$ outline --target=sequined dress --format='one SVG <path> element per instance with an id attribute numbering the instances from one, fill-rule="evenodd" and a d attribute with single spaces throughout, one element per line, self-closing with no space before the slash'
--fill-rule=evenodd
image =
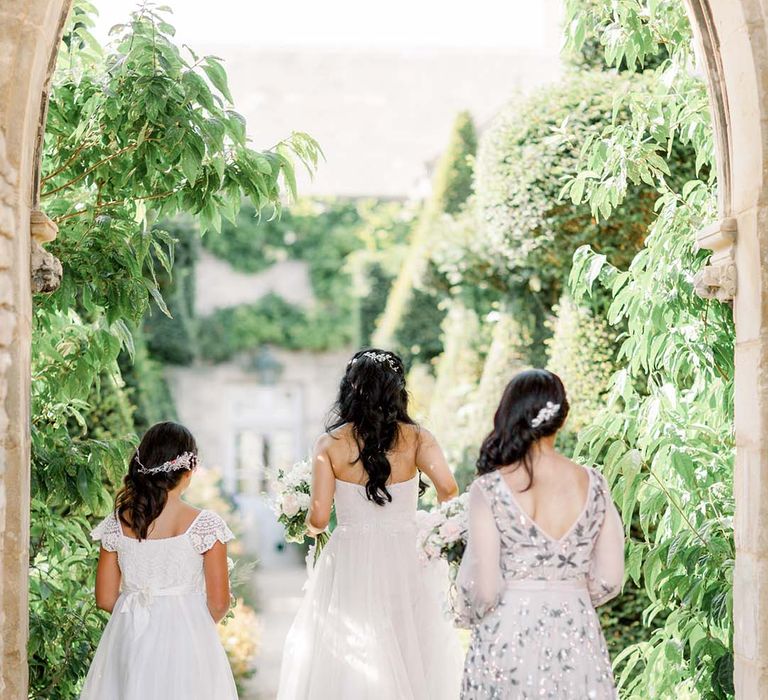
<path id="1" fill-rule="evenodd" d="M 617 696 L 606 645 L 595 607 L 614 597 L 621 589 L 624 567 L 624 545 L 623 528 L 603 475 L 590 468 L 588 495 L 582 512 L 568 532 L 558 540 L 549 536 L 525 513 L 499 471 L 477 478 L 470 490 L 470 531 L 468 545 L 457 580 L 460 620 L 473 631 L 465 665 L 461 695 L 462 700 L 521 700 L 548 698 L 554 700 L 615 700 Z"/>
<path id="2" fill-rule="evenodd" d="M 175 537 L 139 541 L 124 534 L 116 515 L 112 514 L 99 524 L 91 534 L 106 551 L 117 552 L 121 576 L 121 592 L 95 654 L 82 691 L 81 700 L 236 700 L 237 691 L 227 657 L 206 604 L 203 556 L 217 541 L 227 542 L 234 536 L 219 515 L 203 509 L 185 533 Z"/>

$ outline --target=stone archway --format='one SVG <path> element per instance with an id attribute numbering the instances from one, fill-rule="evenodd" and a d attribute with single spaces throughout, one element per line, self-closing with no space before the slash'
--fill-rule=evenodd
<path id="1" fill-rule="evenodd" d="M 39 143 L 46 116 L 47 92 L 70 0 L 9 0 L 0 5 L 0 627 L 0 697 L 15 700 L 27 697 L 26 643 L 28 622 L 27 597 L 29 514 L 29 422 L 30 354 L 33 230 L 42 240 L 51 238 L 54 232 L 46 218 L 35 215 L 37 183 L 39 176 Z"/>
<path id="2" fill-rule="evenodd" d="M 696 285 L 703 296 L 734 302 L 736 326 L 735 369 L 735 428 L 737 445 L 734 484 L 736 504 L 735 533 L 737 555 L 734 582 L 735 661 L 736 696 L 741 699 L 768 698 L 768 376 L 764 371 L 768 362 L 768 231 L 768 17 L 768 8 L 758 0 L 686 0 L 701 56 L 706 66 L 711 108 L 717 134 L 720 222 L 698 233 L 699 246 L 714 251 L 709 265 L 700 275 Z"/>
<path id="3" fill-rule="evenodd" d="M 736 686 L 738 699 L 768 698 L 768 377 L 760 374 L 768 362 L 768 277 L 768 121 L 768 6 L 759 0 L 686 0 L 708 77 L 717 137 L 721 221 L 699 233 L 699 245 L 713 250 L 712 260 L 696 282 L 701 295 L 734 302 L 736 321 L 736 430 L 737 452 L 735 480 L 737 557 L 734 587 L 735 611 Z M 0 16 L 0 697 L 10 700 L 26 698 L 27 587 L 29 474 L 29 414 L 32 266 L 46 263 L 39 244 L 55 235 L 55 227 L 36 210 L 41 136 L 46 114 L 47 93 L 63 25 L 71 0 L 4 0 Z"/>

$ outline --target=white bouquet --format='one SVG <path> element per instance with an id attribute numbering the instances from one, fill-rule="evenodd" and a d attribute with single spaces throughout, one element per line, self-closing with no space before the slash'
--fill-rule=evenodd
<path id="1" fill-rule="evenodd" d="M 312 464 L 308 459 L 297 463 L 287 470 L 279 469 L 274 486 L 275 497 L 273 501 L 273 507 L 279 522 L 285 527 L 285 539 L 289 542 L 302 543 L 309 534 L 306 520 L 308 515 L 311 499 Z M 314 555 L 316 559 L 329 537 L 329 533 L 325 532 L 317 535 Z"/>
<path id="2" fill-rule="evenodd" d="M 466 492 L 457 498 L 443 503 L 438 507 L 422 516 L 419 523 L 418 543 L 421 555 L 426 561 L 431 561 L 442 558 L 448 562 L 452 576 L 455 576 L 464 553 L 468 534 L 468 496 Z"/>

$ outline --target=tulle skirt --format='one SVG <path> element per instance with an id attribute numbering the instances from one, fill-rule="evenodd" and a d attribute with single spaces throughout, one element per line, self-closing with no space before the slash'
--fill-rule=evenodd
<path id="1" fill-rule="evenodd" d="M 442 611 L 441 583 L 438 572 L 424 566 L 417 558 L 415 528 L 386 530 L 378 528 L 342 526 L 335 530 L 309 579 L 305 596 L 286 641 L 283 657 L 278 700 L 453 700 L 459 696 L 463 656 L 456 632 Z"/>
<path id="2" fill-rule="evenodd" d="M 148 605 L 146 600 L 131 600 L 124 594 L 119 598 L 99 644 L 82 691 L 81 700 L 237 700 L 237 691 L 226 655 L 202 594 L 155 596 Z"/>

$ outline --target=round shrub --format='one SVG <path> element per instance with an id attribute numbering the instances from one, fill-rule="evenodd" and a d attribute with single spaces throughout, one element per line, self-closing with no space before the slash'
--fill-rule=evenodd
<path id="1" fill-rule="evenodd" d="M 541 301 L 550 306 L 555 304 L 567 278 L 574 251 L 588 242 L 619 266 L 627 265 L 642 245 L 648 225 L 653 220 L 656 191 L 650 186 L 634 187 L 631 193 L 607 221 L 596 221 L 587 204 L 576 205 L 558 197 L 566 180 L 577 172 L 579 151 L 586 140 L 597 135 L 611 121 L 614 94 L 627 89 L 629 79 L 643 81 L 642 77 L 600 72 L 571 73 L 559 84 L 545 87 L 524 100 L 513 102 L 497 116 L 481 142 L 476 165 L 477 240 L 473 247 L 476 252 L 484 251 L 487 264 L 502 286 L 512 289 L 523 287 L 545 296 Z"/>

